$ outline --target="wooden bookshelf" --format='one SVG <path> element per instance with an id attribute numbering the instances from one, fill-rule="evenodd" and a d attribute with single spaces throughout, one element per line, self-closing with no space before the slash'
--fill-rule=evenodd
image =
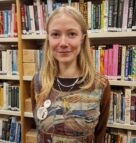
<path id="1" fill-rule="evenodd" d="M 26 35 L 22 34 L 21 15 L 21 9 L 20 11 L 21 4 L 25 3 L 27 1 L 19 0 L 0 0 L 0 6 L 2 2 L 3 3 L 8 5 L 12 3 L 12 2 L 16 3 L 17 17 L 17 22 L 18 37 L 10 37 L 6 38 L 0 37 L 0 44 L 17 44 L 18 48 L 19 57 L 18 60 L 19 66 L 18 64 L 19 71 L 19 75 L 0 75 L 0 80 L 3 81 L 8 80 L 13 82 L 14 81 L 19 83 L 20 89 L 20 111 L 18 111 L 0 110 L 0 115 L 3 116 L 17 116 L 20 118 L 21 122 L 21 143 L 25 143 L 25 135 L 27 131 L 31 128 L 30 123 L 33 118 L 33 114 L 28 112 L 25 112 L 25 99 L 31 96 L 28 92 L 30 89 L 30 84 L 32 80 L 33 76 L 23 76 L 23 49 L 33 49 L 38 48 L 36 44 L 35 43 L 41 41 L 39 42 L 46 40 L 47 36 L 46 34 L 35 34 L 31 35 L 27 34 Z M 136 43 L 135 38 L 136 40 L 136 33 L 135 31 L 129 32 L 103 32 L 95 33 L 90 31 L 92 30 L 88 30 L 88 37 L 92 40 L 93 40 L 92 44 L 93 43 L 99 44 L 99 40 L 101 43 L 101 41 L 106 44 L 111 42 L 111 40 L 116 41 L 117 39 L 117 43 L 121 39 L 122 44 L 124 42 L 124 38 L 127 42 L 132 43 L 130 42 Z M 133 87 L 136 86 L 136 81 L 113 80 L 109 80 L 110 85 L 113 86 L 129 86 Z M 136 132 L 136 126 L 129 125 L 125 124 L 113 123 L 115 124 L 108 124 L 107 127 L 114 128 L 124 129 L 129 130 L 135 130 Z M 0 139 L 0 142 L 5 143 L 3 142 L 8 143 L 7 141 L 1 141 Z"/>

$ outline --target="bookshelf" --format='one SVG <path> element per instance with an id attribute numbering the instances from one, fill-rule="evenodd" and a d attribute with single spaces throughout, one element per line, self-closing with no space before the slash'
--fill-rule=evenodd
<path id="1" fill-rule="evenodd" d="M 31 121 L 32 123 L 33 118 L 33 114 L 30 112 L 26 112 L 25 109 L 25 100 L 30 97 L 30 83 L 32 79 L 32 75 L 24 75 L 23 62 L 23 50 L 26 49 L 39 49 L 36 47 L 39 47 L 37 43 L 39 42 L 43 42 L 46 38 L 46 34 L 31 34 L 33 35 L 27 34 L 22 34 L 22 28 L 21 30 L 22 25 L 21 20 L 21 8 L 22 4 L 28 3 L 26 5 L 34 3 L 31 0 L 30 3 L 25 1 L 26 0 L 1 0 L 0 3 L 0 10 L 2 9 L 3 11 L 3 4 L 6 8 L 13 3 L 17 4 L 16 5 L 17 19 L 17 26 L 18 36 L 16 37 L 0 37 L 0 44 L 17 44 L 18 56 L 18 63 L 19 75 L 0 75 L 0 81 L 14 81 L 19 83 L 20 89 L 20 111 L 10 111 L 0 110 L 0 116 L 16 116 L 20 118 L 22 127 L 21 128 L 21 142 L 24 143 L 26 142 L 25 139 L 26 132 L 30 130 L 32 126 Z M 92 42 L 92 44 L 100 43 L 105 44 L 113 43 L 117 42 L 120 44 L 124 43 L 131 44 L 135 44 L 136 46 L 136 40 L 135 42 L 136 36 L 136 31 L 126 32 L 93 32 L 90 30 L 88 30 L 88 36 Z M 124 86 L 135 87 L 136 85 L 136 81 L 115 80 L 109 80 L 111 86 L 119 86 L 126 87 Z M 132 125 L 124 124 L 114 123 L 112 124 L 108 124 L 107 127 L 113 128 L 117 128 L 121 129 L 130 130 L 136 131 L 136 126 Z"/>

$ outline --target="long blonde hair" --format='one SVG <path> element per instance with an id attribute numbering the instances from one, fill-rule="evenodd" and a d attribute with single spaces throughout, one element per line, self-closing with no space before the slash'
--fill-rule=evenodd
<path id="1" fill-rule="evenodd" d="M 82 77 L 80 81 L 81 82 L 85 81 L 81 88 L 86 89 L 91 88 L 92 85 L 94 80 L 94 72 L 92 59 L 90 52 L 90 45 L 87 33 L 87 27 L 84 19 L 81 13 L 77 10 L 72 7 L 68 6 L 63 6 L 65 7 L 61 7 L 53 11 L 52 15 L 49 17 L 46 25 L 47 35 L 48 33 L 48 27 L 52 19 L 57 15 L 65 14 L 72 17 L 73 19 L 77 21 L 77 23 L 81 26 L 81 30 L 82 32 L 85 36 L 83 44 L 81 46 L 81 50 L 78 56 L 78 63 L 81 70 L 81 75 Z M 44 46 L 44 56 L 41 71 L 40 69 L 39 77 L 41 84 L 42 87 L 38 97 L 40 97 L 40 99 L 46 99 L 50 91 L 53 86 L 54 80 L 58 72 L 58 66 L 57 62 L 54 58 L 52 54 L 50 49 L 48 39 L 48 35 Z"/>

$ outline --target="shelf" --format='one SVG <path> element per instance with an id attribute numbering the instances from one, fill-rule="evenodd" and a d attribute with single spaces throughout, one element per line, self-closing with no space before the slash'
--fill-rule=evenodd
<path id="1" fill-rule="evenodd" d="M 26 117 L 33 118 L 33 113 L 29 112 L 24 112 L 24 116 Z"/>
<path id="2" fill-rule="evenodd" d="M 0 79 L 5 80 L 19 80 L 19 76 L 17 75 L 0 75 Z"/>
<path id="3" fill-rule="evenodd" d="M 131 32 L 97 32 L 99 33 L 91 32 L 89 29 L 88 33 L 88 37 L 91 38 L 118 38 L 122 37 L 120 38 L 131 37 L 136 37 L 136 32 L 135 31 Z"/>
<path id="4" fill-rule="evenodd" d="M 136 86 L 136 81 L 130 81 L 116 80 L 109 80 L 110 85 L 124 86 Z"/>
<path id="5" fill-rule="evenodd" d="M 0 2 L 9 2 L 14 1 L 16 0 L 0 0 Z"/>
<path id="6" fill-rule="evenodd" d="M 132 37 L 136 37 L 136 32 L 135 31 L 129 32 L 96 32 L 98 33 L 94 32 L 91 32 L 91 30 L 88 30 L 88 37 L 93 39 L 96 38 L 118 38 L 122 37 L 120 38 Z M 46 34 L 41 35 L 39 34 L 34 34 L 32 35 L 22 35 L 22 39 L 27 40 L 28 39 L 29 40 L 33 40 L 37 39 L 38 41 L 38 39 L 45 40 L 46 38 Z"/>
<path id="7" fill-rule="evenodd" d="M 11 43 L 18 42 L 18 38 L 0 38 L 0 43 Z"/>
<path id="8" fill-rule="evenodd" d="M 136 130 L 136 125 L 130 125 L 117 123 L 112 123 L 114 124 L 108 124 L 107 127 L 116 128 L 121 129 L 132 130 Z"/>
<path id="9" fill-rule="evenodd" d="M 22 39 L 27 40 L 37 40 L 35 39 L 40 40 L 45 40 L 46 38 L 46 34 L 35 34 L 31 35 L 22 35 Z"/>
<path id="10" fill-rule="evenodd" d="M 23 80 L 26 81 L 31 81 L 33 77 L 34 76 L 23 76 Z"/>
<path id="11" fill-rule="evenodd" d="M 16 111 L 4 110 L 0 110 L 0 115 L 3 114 L 1 115 L 6 115 L 19 116 L 21 115 L 20 111 Z"/>
<path id="12" fill-rule="evenodd" d="M 0 139 L 0 143 L 17 143 L 15 142 L 8 141 L 2 140 Z"/>

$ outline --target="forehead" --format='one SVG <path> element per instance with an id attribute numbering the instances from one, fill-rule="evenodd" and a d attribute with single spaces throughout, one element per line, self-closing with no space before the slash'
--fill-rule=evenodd
<path id="1" fill-rule="evenodd" d="M 67 28 L 68 27 L 74 28 L 77 29 L 78 28 L 79 29 L 80 28 L 81 30 L 81 27 L 79 23 L 77 22 L 73 16 L 66 14 L 60 14 L 62 15 L 58 14 L 54 16 L 50 21 L 48 25 L 48 29 L 52 29 L 53 27 L 53 29 L 58 27 L 59 28 L 60 27 L 61 29 L 62 26 Z"/>

